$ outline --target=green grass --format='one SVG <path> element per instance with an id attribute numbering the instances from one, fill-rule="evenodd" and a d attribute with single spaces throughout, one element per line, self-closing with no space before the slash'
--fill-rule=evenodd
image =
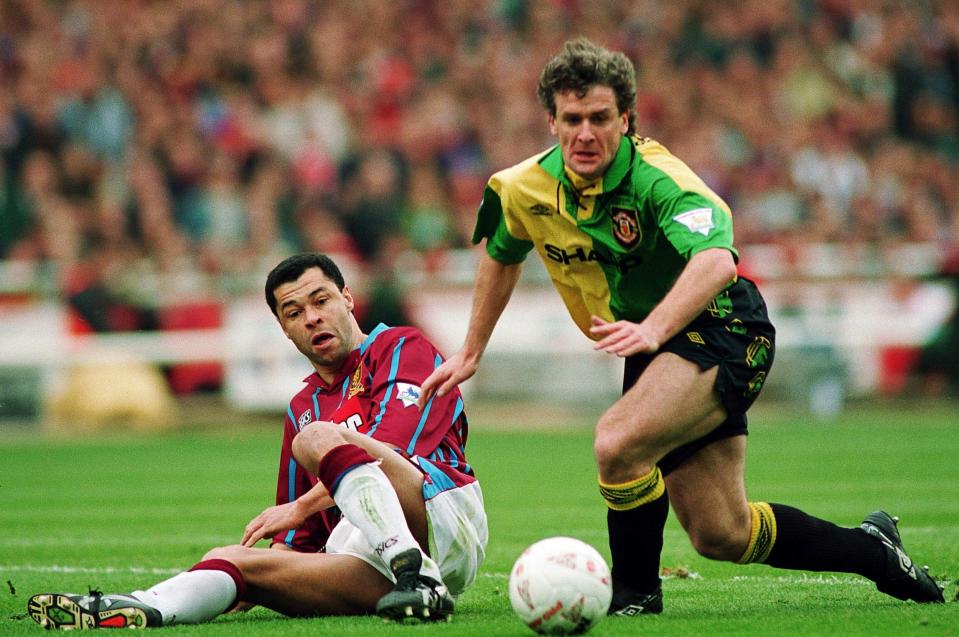
<path id="1" fill-rule="evenodd" d="M 853 576 L 780 571 L 759 565 L 743 566 L 712 562 L 697 556 L 672 516 L 667 527 L 663 565 L 687 567 L 697 578 L 665 580 L 666 612 L 658 617 L 604 619 L 592 635 L 959 635 L 959 604 L 955 601 L 959 562 L 959 410 L 949 406 L 940 409 L 858 408 L 834 424 L 811 423 L 771 409 L 752 418 L 747 479 L 751 499 L 787 503 L 843 525 L 856 525 L 867 512 L 880 507 L 901 516 L 903 540 L 913 556 L 950 580 L 945 607 L 898 602 L 877 592 L 871 583 Z M 196 562 L 209 547 L 237 542 L 246 522 L 272 501 L 279 443 L 279 426 L 172 435 L 50 441 L 21 436 L 0 438 L 0 635 L 37 635 L 41 629 L 23 614 L 29 595 L 46 591 L 83 591 L 92 586 L 111 592 L 144 588 Z M 580 537 L 607 555 L 604 508 L 596 491 L 589 421 L 552 430 L 501 429 L 474 418 L 469 451 L 484 486 L 492 536 L 487 561 L 476 584 L 460 600 L 453 625 L 393 626 L 374 618 L 287 619 L 264 609 L 219 618 L 208 625 L 163 628 L 162 635 L 440 635 L 532 635 L 512 614 L 506 593 L 507 573 L 523 547 L 540 538 L 560 534 Z"/>

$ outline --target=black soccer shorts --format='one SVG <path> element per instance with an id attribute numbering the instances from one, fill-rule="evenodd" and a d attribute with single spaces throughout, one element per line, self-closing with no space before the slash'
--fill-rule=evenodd
<path id="1" fill-rule="evenodd" d="M 670 352 L 695 363 L 704 370 L 719 366 L 715 387 L 728 414 L 728 418 L 708 435 L 676 448 L 657 463 L 665 476 L 700 449 L 719 439 L 747 434 L 747 421 L 746 412 L 758 396 L 766 380 L 773 361 L 775 349 L 775 329 L 769 319 L 765 303 L 755 284 L 740 276 L 737 281 L 713 300 L 702 313 L 684 329 L 660 347 L 659 352 Z M 633 386 L 655 355 L 639 354 L 625 358 L 623 393 Z"/>

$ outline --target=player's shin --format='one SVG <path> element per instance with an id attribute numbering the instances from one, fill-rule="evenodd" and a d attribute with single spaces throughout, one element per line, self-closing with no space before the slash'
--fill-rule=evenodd
<path id="1" fill-rule="evenodd" d="M 874 581 L 880 591 L 902 600 L 911 600 L 922 603 L 944 603 L 943 586 L 928 573 L 928 568 L 919 568 L 905 552 L 897 527 L 897 519 L 882 511 L 872 512 L 858 528 L 845 528 L 809 515 L 797 509 L 779 504 L 751 503 L 753 526 L 750 542 L 739 563 L 762 562 L 778 568 L 855 573 Z"/>
<path id="2" fill-rule="evenodd" d="M 211 620 L 232 607 L 245 591 L 245 583 L 238 569 L 232 563 L 218 559 L 201 561 L 189 571 L 179 574 L 144 591 L 136 591 L 131 594 L 144 603 L 158 610 L 162 617 L 163 625 L 200 623 Z"/>
<path id="3" fill-rule="evenodd" d="M 394 557 L 412 548 L 422 551 L 409 529 L 400 501 L 392 484 L 375 459 L 364 450 L 354 445 L 347 444 L 335 447 L 324 456 L 319 465 L 318 476 L 331 494 L 346 519 L 361 530 L 370 544 L 386 564 L 390 564 Z M 421 573 L 441 581 L 439 570 L 434 561 L 424 554 Z"/>
<path id="4" fill-rule="evenodd" d="M 660 555 L 663 543 L 663 531 L 668 514 L 669 505 L 664 482 L 659 468 L 654 466 L 648 474 L 636 480 L 620 484 L 607 484 L 599 481 L 600 491 L 608 506 L 607 520 L 612 561 L 612 575 L 614 587 L 614 603 L 619 592 L 624 591 L 642 594 L 656 593 L 660 586 Z"/>
<path id="5" fill-rule="evenodd" d="M 743 563 L 757 562 L 778 568 L 815 571 L 826 571 L 855 573 L 874 580 L 880 576 L 880 566 L 885 563 L 881 544 L 870 540 L 863 531 L 857 528 L 845 528 L 807 514 L 795 508 L 780 504 L 750 503 L 753 523 L 750 544 L 738 562 Z"/>

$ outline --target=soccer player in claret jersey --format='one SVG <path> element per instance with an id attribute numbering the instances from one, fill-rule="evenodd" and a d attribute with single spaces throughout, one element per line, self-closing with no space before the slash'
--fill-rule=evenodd
<path id="1" fill-rule="evenodd" d="M 484 557 L 488 534 L 481 488 L 465 455 L 467 424 L 462 397 L 457 392 L 429 401 L 421 412 L 416 406 L 421 381 L 443 360 L 433 345 L 416 328 L 378 326 L 365 335 L 353 315 L 354 300 L 336 264 L 325 255 L 310 253 L 290 257 L 275 267 L 266 280 L 266 299 L 284 332 L 315 369 L 288 405 L 282 444 L 276 502 L 247 524 L 240 545 L 212 549 L 189 570 L 144 590 L 124 595 L 49 593 L 34 595 L 28 602 L 28 614 L 46 628 L 147 627 L 208 621 L 233 608 L 242 609 L 258 604 L 288 615 L 342 615 L 375 613 L 390 619 L 444 620 L 454 611 L 454 598 L 474 580 Z M 271 537 L 271 548 L 253 548 L 255 542 Z"/>
<path id="2" fill-rule="evenodd" d="M 558 145 L 490 177 L 478 215 L 473 242 L 487 241 L 476 276 L 470 324 L 463 347 L 422 383 L 421 405 L 434 400 L 474 374 L 493 329 L 517 282 L 522 261 L 535 248 L 573 319 L 598 350 L 625 358 L 623 394 L 597 422 L 594 445 L 600 492 L 606 503 L 614 594 L 610 613 L 628 615 L 662 612 L 660 553 L 670 504 L 698 552 L 709 558 L 746 563 L 757 562 L 780 568 L 858 573 L 876 582 L 879 590 L 901 599 L 942 603 L 942 590 L 928 574 L 914 566 L 902 547 L 894 518 L 880 511 L 868 515 L 858 528 L 843 528 L 786 505 L 747 501 L 744 483 L 747 410 L 759 394 L 773 361 L 776 336 L 759 289 L 737 273 L 731 209 L 703 181 L 659 142 L 635 134 L 636 75 L 629 59 L 580 38 L 571 42 L 543 68 L 537 92 Z"/>

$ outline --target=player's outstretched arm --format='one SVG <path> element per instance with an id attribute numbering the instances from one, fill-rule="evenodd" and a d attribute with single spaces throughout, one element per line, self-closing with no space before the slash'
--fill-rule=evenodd
<path id="1" fill-rule="evenodd" d="M 435 370 L 430 375 L 421 385 L 421 393 L 417 404 L 421 411 L 434 395 L 443 396 L 460 383 L 474 375 L 495 326 L 510 298 L 520 275 L 522 265 L 499 263 L 484 252 L 479 260 L 473 294 L 471 316 L 466 338 L 463 347 Z"/>
<path id="2" fill-rule="evenodd" d="M 300 528 L 309 516 L 334 505 L 333 500 L 322 483 L 318 483 L 311 490 L 297 499 L 290 502 L 269 507 L 253 519 L 245 528 L 241 544 L 248 547 L 254 546 L 260 539 L 267 538 L 282 530 Z"/>
<path id="3" fill-rule="evenodd" d="M 444 362 L 429 375 L 422 385 L 420 397 L 417 404 L 421 411 L 434 395 L 442 397 L 459 384 L 473 376 L 478 368 L 478 358 L 467 359 L 464 351 L 460 350 Z"/>
<path id="4" fill-rule="evenodd" d="M 659 335 L 651 333 L 648 325 L 624 320 L 609 322 L 595 315 L 591 319 L 590 332 L 601 339 L 593 345 L 595 350 L 600 350 L 620 356 L 627 356 L 638 353 L 655 353 L 660 345 Z"/>
<path id="5" fill-rule="evenodd" d="M 642 322 L 638 323 L 622 320 L 610 323 L 594 315 L 590 330 L 598 339 L 593 348 L 623 357 L 638 353 L 654 353 L 664 343 L 692 321 L 736 276 L 736 266 L 731 253 L 723 248 L 711 248 L 695 254 L 690 260 L 667 295 Z"/>

